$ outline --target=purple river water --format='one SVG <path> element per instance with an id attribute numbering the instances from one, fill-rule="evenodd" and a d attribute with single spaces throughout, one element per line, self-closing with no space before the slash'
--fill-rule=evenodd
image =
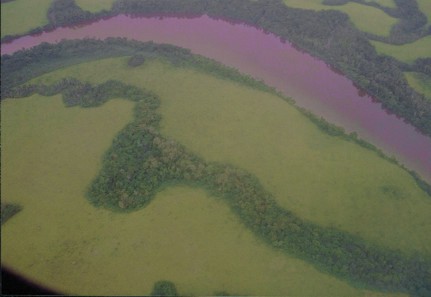
<path id="1" fill-rule="evenodd" d="M 251 26 L 212 19 L 207 16 L 192 18 L 164 17 L 132 17 L 120 15 L 104 20 L 69 28 L 61 28 L 38 35 L 19 38 L 10 43 L 1 45 L 1 54 L 10 54 L 23 48 L 29 48 L 44 42 L 55 43 L 64 39 L 122 37 L 143 41 L 153 41 L 159 43 L 167 43 L 190 49 L 194 53 L 208 57 L 262 80 L 296 101 L 297 105 L 305 108 L 335 124 L 344 127 L 347 132 L 356 131 L 360 137 L 372 143 L 383 150 L 386 154 L 395 156 L 405 166 L 417 172 L 427 181 L 431 183 L 431 139 L 417 131 L 414 127 L 395 116 L 384 111 L 379 104 L 359 89 L 348 79 L 332 69 L 326 63 L 296 49 L 287 42 L 282 42 L 278 37 Z"/>

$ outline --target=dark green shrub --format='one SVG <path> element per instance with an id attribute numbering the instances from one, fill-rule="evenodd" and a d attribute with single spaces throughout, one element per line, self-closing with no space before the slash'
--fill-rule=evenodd
<path id="1" fill-rule="evenodd" d="M 157 281 L 154 285 L 153 289 L 151 293 L 152 296 L 178 296 L 178 295 L 175 284 L 172 282 L 164 280 L 160 281 Z"/>

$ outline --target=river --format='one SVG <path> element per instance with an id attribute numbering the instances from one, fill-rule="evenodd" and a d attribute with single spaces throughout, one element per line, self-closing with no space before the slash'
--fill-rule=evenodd
<path id="1" fill-rule="evenodd" d="M 296 101 L 297 105 L 305 108 L 333 123 L 342 127 L 348 132 L 357 132 L 359 136 L 380 148 L 388 155 L 393 156 L 401 163 L 420 174 L 426 181 L 431 182 L 431 139 L 418 131 L 411 125 L 394 115 L 386 112 L 379 103 L 359 89 L 346 77 L 332 69 L 324 62 L 296 49 L 291 43 L 281 41 L 279 37 L 248 25 L 231 23 L 223 20 L 216 20 L 206 16 L 190 18 L 168 17 L 132 17 L 124 15 L 119 15 L 114 17 L 75 27 L 60 28 L 37 35 L 21 37 L 9 43 L 1 45 L 1 54 L 11 54 L 18 50 L 35 46 L 43 42 L 55 43 L 64 39 L 122 37 L 143 41 L 153 41 L 159 43 L 167 43 L 190 49 L 194 53 L 211 58 L 241 71 L 263 81 Z"/>

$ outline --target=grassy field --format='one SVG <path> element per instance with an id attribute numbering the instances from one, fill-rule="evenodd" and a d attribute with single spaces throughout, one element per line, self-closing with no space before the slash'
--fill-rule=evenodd
<path id="1" fill-rule="evenodd" d="M 26 33 L 30 30 L 40 26 L 44 26 L 48 23 L 47 12 L 52 0 L 14 0 L 14 1 L 1 4 L 1 36 Z"/>
<path id="2" fill-rule="evenodd" d="M 420 73 L 412 72 L 405 72 L 405 76 L 409 84 L 420 93 L 424 94 L 427 99 L 431 100 L 431 78 L 424 75 Z"/>
<path id="3" fill-rule="evenodd" d="M 378 53 L 387 55 L 392 56 L 397 59 L 404 62 L 409 63 L 414 62 L 417 58 L 424 57 L 431 57 L 431 36 L 427 36 L 416 41 L 408 44 L 402 45 L 393 45 L 380 42 L 376 41 L 371 41 Z"/>
<path id="4" fill-rule="evenodd" d="M 395 0 L 366 0 L 366 2 L 372 3 L 376 3 L 381 5 L 382 6 L 394 8 L 396 7 L 396 5 L 394 1 Z"/>
<path id="5" fill-rule="evenodd" d="M 203 190 L 184 187 L 169 188 L 160 193 L 147 208 L 129 214 L 120 214 L 92 207 L 84 197 L 86 189 L 100 166 L 101 157 L 115 135 L 131 118 L 131 102 L 116 100 L 94 109 L 64 108 L 59 96 L 45 97 L 36 95 L 29 98 L 2 101 L 2 200 L 23 205 L 23 210 L 2 227 L 2 262 L 37 281 L 66 293 L 88 295 L 136 295 L 149 294 L 154 283 L 163 278 L 175 282 L 180 293 L 204 296 L 221 290 L 240 295 L 338 296 L 390 297 L 403 295 L 377 293 L 356 289 L 341 281 L 319 272 L 307 263 L 290 257 L 265 245 L 246 229 L 222 201 L 209 196 Z"/>
<path id="6" fill-rule="evenodd" d="M 284 0 L 285 4 L 291 7 L 316 10 L 325 10 L 329 9 L 341 11 L 349 15 L 350 19 L 355 26 L 360 30 L 378 35 L 386 36 L 389 35 L 391 27 L 398 22 L 396 18 L 391 17 L 379 9 L 368 6 L 350 2 L 346 4 L 337 6 L 330 6 L 322 4 L 322 0 L 309 0 L 305 1 L 301 0 Z"/>
<path id="7" fill-rule="evenodd" d="M 139 86 L 146 86 L 162 96 L 162 132 L 182 143 L 207 160 L 230 163 L 245 169 L 257 176 L 265 187 L 274 195 L 282 206 L 293 211 L 303 218 L 327 226 L 333 226 L 361 236 L 378 244 L 407 251 L 418 251 L 431 254 L 431 239 L 428 235 L 431 231 L 431 199 L 419 189 L 409 175 L 398 167 L 378 157 L 373 153 L 354 144 L 325 135 L 291 106 L 275 96 L 262 93 L 191 70 L 179 69 L 160 62 L 147 62 L 143 67 L 127 68 L 125 58 L 103 60 L 62 69 L 42 77 L 36 81 L 51 82 L 59 77 L 72 76 L 93 82 L 117 79 Z"/>
<path id="8" fill-rule="evenodd" d="M 427 16 L 428 20 L 428 24 L 431 24 L 431 1 L 427 0 L 416 0 L 418 4 L 421 11 Z"/>
<path id="9" fill-rule="evenodd" d="M 90 0 L 92 1 L 84 0 L 75 0 L 76 4 L 84 10 L 92 12 L 97 12 L 103 10 L 103 9 L 108 10 L 112 7 L 112 5 L 115 0 Z"/>

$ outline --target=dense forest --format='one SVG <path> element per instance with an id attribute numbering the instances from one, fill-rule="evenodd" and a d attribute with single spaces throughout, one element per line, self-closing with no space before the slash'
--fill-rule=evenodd
<path id="1" fill-rule="evenodd" d="M 206 14 L 214 18 L 220 18 L 253 25 L 275 34 L 326 62 L 343 73 L 380 102 L 385 109 L 402 117 L 427 135 L 431 135 L 431 102 L 411 88 L 404 77 L 403 71 L 413 71 L 429 73 L 430 59 L 419 59 L 412 65 L 400 62 L 391 57 L 378 55 L 368 38 L 399 44 L 407 42 L 430 34 L 430 27 L 426 28 L 426 18 L 419 10 L 415 0 L 396 0 L 397 8 L 388 8 L 367 2 L 402 20 L 392 30 L 390 36 L 386 38 L 371 35 L 360 31 L 351 24 L 347 15 L 337 11 L 328 10 L 317 12 L 306 10 L 289 8 L 279 0 L 262 0 L 258 1 L 240 0 L 231 1 L 215 0 L 116 0 L 111 10 L 92 13 L 83 10 L 72 0 L 54 0 L 48 12 L 49 25 L 34 29 L 29 33 L 36 33 L 62 26 L 76 24 L 86 21 L 90 21 L 119 14 L 159 15 L 168 14 L 194 16 Z M 333 1 L 327 0 L 326 4 L 338 4 L 347 0 Z M 2 41 L 12 40 L 18 36 L 5 36 Z M 366 1 L 356 0 L 361 3 Z"/>

